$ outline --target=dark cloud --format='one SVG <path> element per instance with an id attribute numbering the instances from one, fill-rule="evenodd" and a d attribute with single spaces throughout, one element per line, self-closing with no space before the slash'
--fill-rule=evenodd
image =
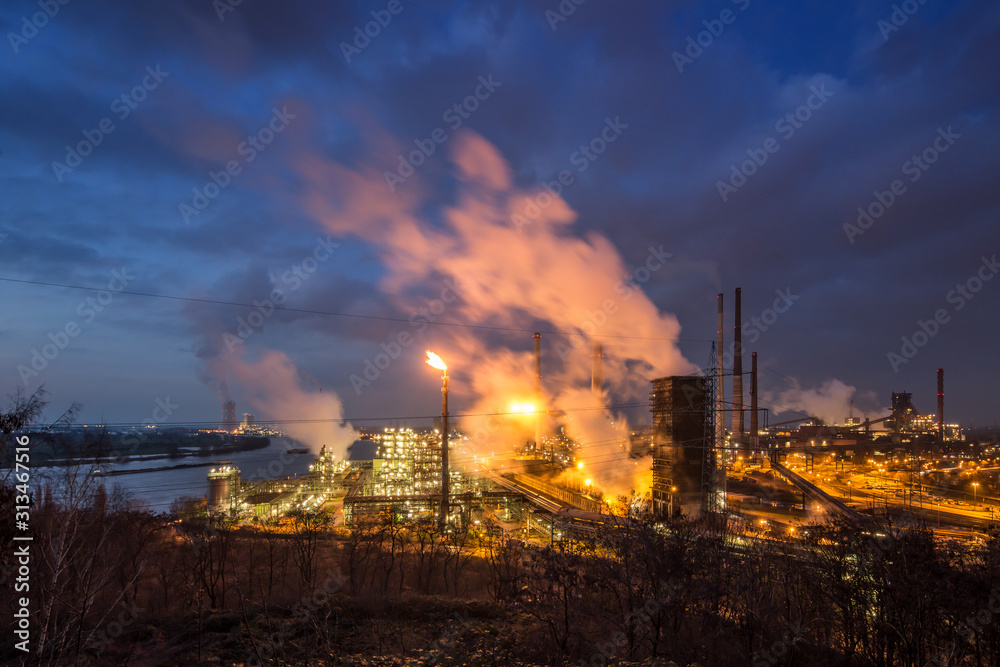
<path id="1" fill-rule="evenodd" d="M 674 254 L 671 264 L 643 285 L 655 305 L 677 316 L 688 338 L 712 338 L 716 292 L 742 285 L 748 317 L 767 309 L 777 290 L 790 288 L 801 298 L 756 341 L 762 364 L 780 374 L 760 380 L 779 397 L 793 376 L 808 390 L 834 378 L 888 402 L 889 391 L 913 390 L 919 405 L 929 405 L 935 368 L 948 367 L 950 417 L 986 421 L 997 415 L 997 402 L 982 390 L 999 369 L 988 350 L 999 324 L 1000 280 L 988 283 L 914 359 L 894 373 L 885 356 L 946 301 L 947 292 L 976 273 L 982 257 L 1000 253 L 998 174 L 1000 96 L 992 66 L 1000 56 L 1000 7 L 986 0 L 928 3 L 884 40 L 879 23 L 893 12 L 892 2 L 805 3 L 776 7 L 754 2 L 583 4 L 552 29 L 545 11 L 559 11 L 557 1 L 409 3 L 347 61 L 342 50 L 385 4 L 245 1 L 220 18 L 210 2 L 187 0 L 165 4 L 113 2 L 91 10 L 72 2 L 15 53 L 6 37 L 0 55 L 0 181 L 0 258 L 3 277 L 101 285 L 120 266 L 134 267 L 141 291 L 244 302 L 263 298 L 309 255 L 325 232 L 310 212 L 303 161 L 313 157 L 353 172 L 382 174 L 441 127 L 449 138 L 386 202 L 413 196 L 420 225 L 435 227 L 455 204 L 455 167 L 447 158 L 455 136 L 442 114 L 474 92 L 481 75 L 503 83 L 461 122 L 500 149 L 521 189 L 535 187 L 570 169 L 575 181 L 562 194 L 577 216 L 573 234 L 601 233 L 616 245 L 626 267 L 640 266 L 652 244 Z M 214 399 L 197 385 L 197 361 L 216 352 L 204 337 L 229 329 L 240 308 L 194 306 L 134 297 L 121 299 L 44 374 L 52 392 L 80 390 L 87 373 L 107 365 L 106 350 L 119 351 L 121 366 L 155 369 L 156 377 L 122 378 L 79 398 L 115 419 L 139 419 L 160 386 L 192 392 L 185 419 L 215 419 Z M 423 383 L 422 369 L 399 363 L 385 373 L 390 380 L 357 396 L 347 378 L 407 324 L 278 312 L 249 344 L 279 349 L 345 400 L 345 413 L 420 412 L 406 385 Z M 434 277 L 390 297 L 378 244 L 340 238 L 341 247 L 287 297 L 297 308 L 406 319 L 435 295 Z M 1 381 L 12 387 L 20 380 L 15 367 L 72 314 L 80 295 L 7 284 Z M 60 183 L 51 165 L 111 112 L 110 104 L 158 64 L 171 74 Z M 781 148 L 724 202 L 716 185 L 772 136 Z M 853 244 L 843 229 L 898 178 L 907 190 Z M 948 126 L 962 136 L 912 183 L 901 169 Z M 286 105 L 297 117 L 249 162 L 238 148 Z M 241 169 L 187 225 L 180 210 L 234 159 Z M 727 8 L 736 18 L 679 72 L 674 57 Z M 620 118 L 629 127 L 580 172 L 573 156 L 599 136 L 606 119 Z M 816 85 L 833 93 L 788 139 L 775 124 L 806 102 Z M 0 10 L 1 33 L 18 32 L 29 4 Z M 707 363 L 707 344 L 684 341 L 682 350 L 696 365 Z M 535 326 L 526 313 L 512 313 L 512 326 Z M 416 347 L 438 341 L 432 328 Z"/>

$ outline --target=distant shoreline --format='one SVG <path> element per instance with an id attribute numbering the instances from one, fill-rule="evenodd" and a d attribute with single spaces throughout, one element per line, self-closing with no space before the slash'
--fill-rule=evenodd
<path id="1" fill-rule="evenodd" d="M 140 451 L 115 449 L 96 455 L 83 453 L 79 456 L 67 456 L 61 452 L 62 456 L 56 456 L 44 451 L 38 452 L 34 455 L 45 462 L 38 461 L 42 467 L 69 467 L 83 465 L 98 465 L 169 460 L 177 460 L 194 457 L 218 457 L 240 452 L 253 451 L 267 448 L 275 441 L 265 436 L 240 436 L 234 439 L 207 443 L 201 439 L 184 440 L 183 445 L 171 447 L 169 452 L 164 450 L 167 438 L 152 440 L 149 448 L 155 451 L 145 454 Z M 200 443 L 208 445 L 203 447 L 196 446 Z M 200 463 L 191 465 L 204 465 L 209 463 Z"/>
<path id="2" fill-rule="evenodd" d="M 164 466 L 152 468 L 146 468 L 131 470 L 116 470 L 92 472 L 93 475 L 102 477 L 122 475 L 156 472 L 180 469 L 213 466 L 221 463 L 217 461 L 215 462 L 204 462 L 181 464 L 170 466 Z"/>

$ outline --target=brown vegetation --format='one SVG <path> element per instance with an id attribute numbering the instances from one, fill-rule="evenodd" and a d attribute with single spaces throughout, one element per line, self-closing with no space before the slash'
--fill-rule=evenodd
<path id="1" fill-rule="evenodd" d="M 728 534 L 709 524 L 678 520 L 664 527 L 635 509 L 587 537 L 544 547 L 523 543 L 487 516 L 473 530 L 440 532 L 433 518 L 404 523 L 391 512 L 358 520 L 350 529 L 333 528 L 327 513 L 297 512 L 285 519 L 237 525 L 223 517 L 155 515 L 115 494 L 108 495 L 90 477 L 69 467 L 47 492 L 35 494 L 32 510 L 32 660 L 44 665 L 334 664 L 631 664 L 770 665 L 1000 665 L 1000 541 L 994 538 L 974 547 L 937 542 L 927 528 L 884 516 L 875 530 L 835 522 L 809 527 L 795 542 Z M 2 607 L 13 610 L 12 533 L 4 532 Z M 21 660 L 8 640 L 1 649 L 0 661 Z"/>

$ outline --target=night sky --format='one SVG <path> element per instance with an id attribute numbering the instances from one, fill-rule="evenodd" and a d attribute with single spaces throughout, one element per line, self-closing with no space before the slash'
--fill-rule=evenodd
<path id="1" fill-rule="evenodd" d="M 266 2 L 259 0 L 51 3 L 7 2 L 0 8 L 0 388 L 50 391 L 50 418 L 79 399 L 82 422 L 218 421 L 220 398 L 270 419 L 385 418 L 432 415 L 439 409 L 438 378 L 422 361 L 427 348 L 452 361 L 454 411 L 502 409 L 501 398 L 531 387 L 531 331 L 543 331 L 545 391 L 572 403 L 573 387 L 588 387 L 591 334 L 604 343 L 609 404 L 644 405 L 650 377 L 706 367 L 716 330 L 716 293 L 725 293 L 727 341 L 732 333 L 733 289 L 742 287 L 745 350 L 759 352 L 762 407 L 802 410 L 842 420 L 853 397 L 858 415 L 883 416 L 892 391 L 911 391 L 921 412 L 935 411 L 935 369 L 946 368 L 947 421 L 994 423 L 998 409 L 1000 150 L 1000 4 L 989 0 L 905 2 L 556 2 Z M 583 332 L 577 343 L 556 332 Z"/>

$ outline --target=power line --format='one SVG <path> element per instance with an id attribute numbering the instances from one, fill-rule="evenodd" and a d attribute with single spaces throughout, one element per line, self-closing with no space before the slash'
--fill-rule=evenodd
<path id="1" fill-rule="evenodd" d="M 435 326 L 520 333 L 541 333 L 564 336 L 581 335 L 577 332 L 470 324 L 466 323 L 431 321 L 424 319 L 420 323 Z M 255 304 L 204 298 L 179 296 L 129 290 L 115 290 L 115 294 L 123 294 L 151 298 L 247 308 L 252 310 L 259 307 Z M 412 319 L 384 316 L 368 315 L 288 307 L 273 305 L 273 310 L 294 313 L 379 321 L 413 324 Z M 102 288 L 51 282 L 0 277 L 0 281 L 6 282 L 40 286 L 45 286 L 96 292 L 107 291 L 107 288 Z M 601 338 L 683 342 L 712 342 L 708 339 L 651 337 L 602 334 Z"/>
<path id="2" fill-rule="evenodd" d="M 329 418 L 305 419 L 255 419 L 255 424 L 279 425 L 298 424 L 343 424 L 373 421 L 413 421 L 440 418 L 440 413 L 427 415 Z M 576 408 L 555 409 L 550 411 L 542 411 L 543 415 L 557 415 L 561 413 L 570 413 L 643 407 L 648 407 L 647 402 Z M 487 412 L 485 413 L 449 413 L 449 417 L 456 418 L 502 416 L 515 416 L 529 418 L 534 418 L 535 412 Z M 148 422 L 103 422 L 94 424 L 76 424 L 63 427 L 67 429 L 75 429 L 117 426 L 145 426 Z M 190 427 L 205 426 L 218 426 L 220 422 L 216 420 L 211 421 L 157 422 L 156 428 L 189 426 Z"/>

